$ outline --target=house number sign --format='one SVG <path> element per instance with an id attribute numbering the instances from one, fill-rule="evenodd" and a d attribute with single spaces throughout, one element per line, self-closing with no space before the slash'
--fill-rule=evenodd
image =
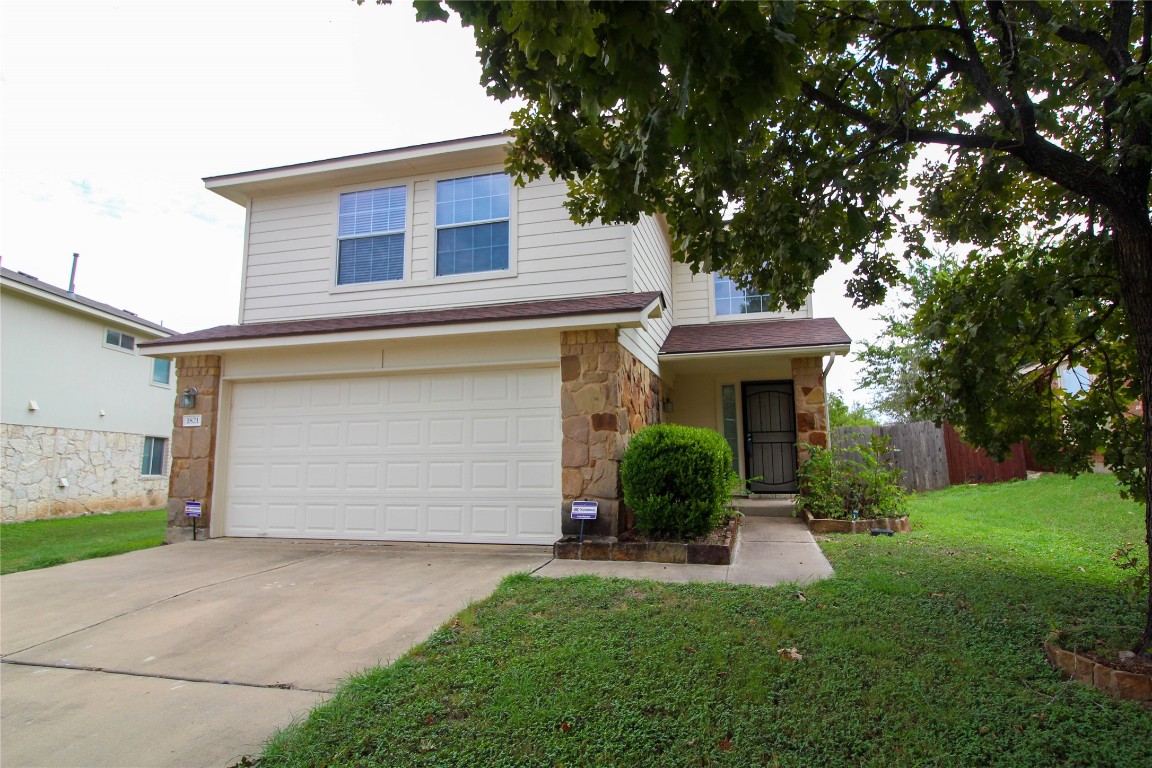
<path id="1" fill-rule="evenodd" d="M 182 427 L 198 427 L 202 426 L 202 414 L 188 414 L 182 416 Z"/>

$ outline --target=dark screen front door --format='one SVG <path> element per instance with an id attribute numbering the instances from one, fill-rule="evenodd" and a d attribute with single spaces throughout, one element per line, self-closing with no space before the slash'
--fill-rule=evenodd
<path id="1" fill-rule="evenodd" d="M 746 382 L 742 383 L 743 401 L 746 478 L 759 478 L 749 482 L 750 491 L 760 493 L 792 493 L 797 491 L 797 469 L 795 404 L 792 381 L 779 382 Z"/>

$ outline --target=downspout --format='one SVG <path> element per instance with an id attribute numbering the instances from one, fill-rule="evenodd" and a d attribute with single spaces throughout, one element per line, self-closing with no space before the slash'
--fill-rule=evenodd
<path id="1" fill-rule="evenodd" d="M 832 426 L 830 422 L 830 414 L 828 406 L 828 396 L 827 377 L 835 361 L 837 356 L 836 352 L 830 352 L 828 364 L 824 367 L 822 375 L 822 385 L 824 392 L 824 410 L 828 447 L 832 448 Z"/>

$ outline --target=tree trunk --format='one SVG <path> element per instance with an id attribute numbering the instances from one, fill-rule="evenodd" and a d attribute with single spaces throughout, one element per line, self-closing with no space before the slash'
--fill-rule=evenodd
<path id="1" fill-rule="evenodd" d="M 1117 220 L 1112 228 L 1115 237 L 1118 271 L 1121 281 L 1121 290 L 1129 320 L 1135 335 L 1141 381 L 1143 425 L 1145 513 L 1145 542 L 1152 562 L 1152 487 L 1148 483 L 1152 476 L 1152 352 L 1152 229 L 1145 215 L 1143 219 Z M 1143 633 L 1134 649 L 1134 653 L 1152 655 L 1152 585 L 1150 585 Z"/>

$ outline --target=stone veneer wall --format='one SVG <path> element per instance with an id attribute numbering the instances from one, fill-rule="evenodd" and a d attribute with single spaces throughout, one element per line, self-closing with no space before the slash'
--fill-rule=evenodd
<path id="1" fill-rule="evenodd" d="M 797 442 L 824 447 L 828 446 L 828 426 L 822 363 L 822 357 L 809 357 L 807 358 L 792 358 L 791 363 L 796 407 L 797 431 Z M 806 450 L 798 449 L 798 459 L 801 464 L 809 458 Z"/>
<path id="2" fill-rule="evenodd" d="M 586 525 L 585 533 L 601 535 L 615 535 L 631 526 L 631 521 L 622 503 L 619 476 L 619 463 L 629 437 L 643 427 L 660 421 L 660 379 L 619 343 L 614 330 L 563 332 L 561 342 L 561 407 L 563 423 L 562 480 L 564 502 L 563 531 L 572 534 L 580 526 L 569 519 L 570 503 L 578 498 L 599 501 L 599 514 L 595 523 Z"/>
<path id="3" fill-rule="evenodd" d="M 145 435 L 24 425 L 2 424 L 3 468 L 0 484 L 0 519 L 7 522 L 74 516 L 115 511 L 149 509 L 161 506 L 167 494 L 168 477 L 140 475 Z M 60 487 L 59 478 L 67 478 L 68 487 Z"/>
<path id="4" fill-rule="evenodd" d="M 177 393 L 183 392 L 190 386 L 197 390 L 196 405 L 190 409 L 180 409 L 178 394 L 173 425 L 171 479 L 169 485 L 167 542 L 171 543 L 192 540 L 192 520 L 184 516 L 185 501 L 202 501 L 202 517 L 196 524 L 198 536 L 206 538 L 211 515 L 221 364 L 220 356 L 213 355 L 201 355 L 176 358 Z M 202 418 L 200 427 L 183 427 L 183 416 L 187 414 L 199 414 Z"/>

